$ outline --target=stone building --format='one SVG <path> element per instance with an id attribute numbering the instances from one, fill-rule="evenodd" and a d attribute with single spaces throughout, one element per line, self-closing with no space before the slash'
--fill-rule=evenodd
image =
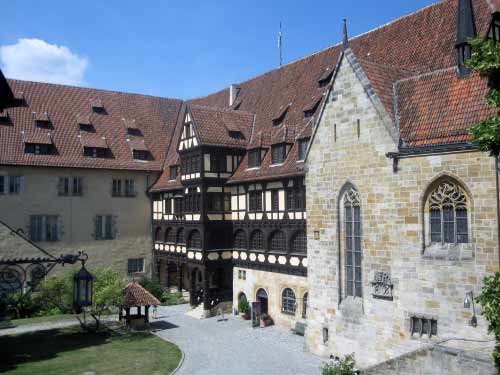
<path id="1" fill-rule="evenodd" d="M 152 262 L 151 241 L 151 206 L 148 190 L 161 173 L 164 157 L 182 102 L 175 100 L 58 85 L 4 79 L 0 72 L 0 162 L 0 219 L 14 229 L 21 229 L 23 234 L 37 244 L 57 255 L 84 250 L 89 254 L 89 267 L 109 266 L 126 276 L 150 275 Z M 2 235 L 0 242 L 0 258 L 43 256 L 28 246 L 19 246 L 19 241 L 12 235 Z"/>
<path id="2" fill-rule="evenodd" d="M 207 96 L 185 101 L 0 79 L 0 91 L 4 110 L 0 116 L 0 217 L 42 240 L 48 239 L 30 227 L 53 228 L 46 223 L 63 223 L 56 248 L 80 246 L 93 250 L 94 260 L 123 268 L 128 258 L 145 260 L 164 286 L 187 290 L 199 316 L 208 316 L 223 308 L 237 309 L 239 299 L 255 302 L 280 325 L 291 328 L 298 322 L 307 322 L 306 345 L 311 352 L 326 356 L 355 352 L 360 366 L 374 364 L 451 337 L 479 340 L 487 338 L 486 323 L 477 312 L 477 324 L 470 325 L 474 310 L 464 307 L 464 298 L 480 291 L 482 277 L 499 270 L 496 160 L 472 147 L 467 129 L 493 112 L 484 103 L 487 83 L 463 65 L 471 54 L 468 38 L 478 35 L 500 40 L 500 5 L 494 0 L 444 0 L 349 40 L 345 23 L 343 42 Z M 94 241 L 97 219 L 105 228 L 107 214 L 118 229 L 115 241 Z M 124 189 L 132 177 L 137 194 L 132 200 L 112 197 L 120 179 Z M 83 197 L 69 192 L 83 178 Z M 30 193 L 16 195 L 19 183 Z"/>

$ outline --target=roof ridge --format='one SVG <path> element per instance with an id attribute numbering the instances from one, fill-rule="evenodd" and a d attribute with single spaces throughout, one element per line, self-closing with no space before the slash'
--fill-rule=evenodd
<path id="1" fill-rule="evenodd" d="M 65 88 L 77 89 L 91 91 L 100 91 L 106 93 L 118 94 L 129 95 L 133 95 L 137 96 L 155 98 L 169 100 L 173 100 L 181 102 L 185 100 L 178 98 L 165 97 L 147 94 L 121 91 L 105 89 L 90 87 L 71 85 L 55 83 L 45 82 L 7 78 L 7 81 L 10 82 L 15 81 L 15 82 L 32 84 L 41 85 L 55 86 Z"/>
<path id="2" fill-rule="evenodd" d="M 384 67 L 404 71 L 409 73 L 420 74 L 420 72 L 405 68 L 399 67 L 394 65 L 383 63 L 378 62 L 374 60 L 364 57 L 360 57 L 356 56 L 357 59 L 360 60 L 382 67 Z M 356 55 L 354 52 L 353 50 L 353 54 Z"/>
<path id="3" fill-rule="evenodd" d="M 222 108 L 197 104 L 188 104 L 190 107 L 206 109 L 212 111 L 231 113 L 244 114 L 253 116 L 256 115 L 252 112 L 240 110 L 234 110 L 230 108 Z"/>
<path id="4" fill-rule="evenodd" d="M 342 42 L 341 42 L 325 47 L 319 50 L 286 63 L 280 66 L 271 69 L 253 76 L 237 83 L 234 84 L 238 85 L 242 85 L 255 79 L 299 62 L 322 53 L 331 49 L 338 48 L 342 46 Z M 408 17 L 415 15 L 432 7 L 444 4 L 444 3 L 453 0 L 440 0 L 440 1 L 433 3 L 409 13 L 396 18 L 384 24 L 378 26 L 348 39 L 351 41 L 366 35 L 393 24 L 402 20 Z M 200 100 L 216 94 L 229 89 L 229 86 L 228 86 L 203 96 L 190 99 L 191 100 Z"/>
<path id="5" fill-rule="evenodd" d="M 450 71 L 454 71 L 456 70 L 456 66 L 451 66 L 451 67 L 439 69 L 429 72 L 427 72 L 408 77 L 404 78 L 394 81 L 396 85 L 403 82 L 417 79 L 422 78 L 436 74 L 437 74 Z"/>

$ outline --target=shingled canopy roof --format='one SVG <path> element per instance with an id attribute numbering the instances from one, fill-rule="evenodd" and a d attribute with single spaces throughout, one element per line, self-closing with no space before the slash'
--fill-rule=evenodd
<path id="1" fill-rule="evenodd" d="M 160 305 L 160 301 L 155 297 L 148 291 L 135 281 L 133 281 L 128 283 L 124 290 L 125 295 L 124 302 L 124 308 L 128 308 L 142 306 Z"/>

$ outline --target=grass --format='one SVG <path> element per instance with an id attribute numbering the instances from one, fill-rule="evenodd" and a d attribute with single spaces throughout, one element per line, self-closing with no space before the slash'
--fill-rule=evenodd
<path id="1" fill-rule="evenodd" d="M 0 373 L 20 375 L 44 374 L 59 375 L 81 375 L 86 371 L 109 375 L 118 374 L 165 375 L 176 369 L 181 357 L 181 353 L 178 347 L 149 333 L 141 332 L 120 334 L 111 332 L 90 333 L 81 331 L 80 326 L 62 329 L 42 331 L 10 336 L 0 337 Z"/>

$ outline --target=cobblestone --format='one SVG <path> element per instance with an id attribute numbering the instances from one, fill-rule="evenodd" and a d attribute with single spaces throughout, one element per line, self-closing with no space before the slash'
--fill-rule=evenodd
<path id="1" fill-rule="evenodd" d="M 182 375 L 207 375 L 236 374 L 243 375 L 250 374 L 255 375 L 264 374 L 268 375 L 289 373 L 309 375 L 320 375 L 320 368 L 324 360 L 304 351 L 304 338 L 293 334 L 288 330 L 275 326 L 264 328 L 251 328 L 249 321 L 245 321 L 237 316 L 226 316 L 227 321 L 218 321 L 217 317 L 199 320 L 185 315 L 189 308 L 187 305 L 158 307 L 158 319 L 151 321 L 156 335 L 177 345 L 182 349 L 185 355 L 184 361 L 177 374 Z"/>

